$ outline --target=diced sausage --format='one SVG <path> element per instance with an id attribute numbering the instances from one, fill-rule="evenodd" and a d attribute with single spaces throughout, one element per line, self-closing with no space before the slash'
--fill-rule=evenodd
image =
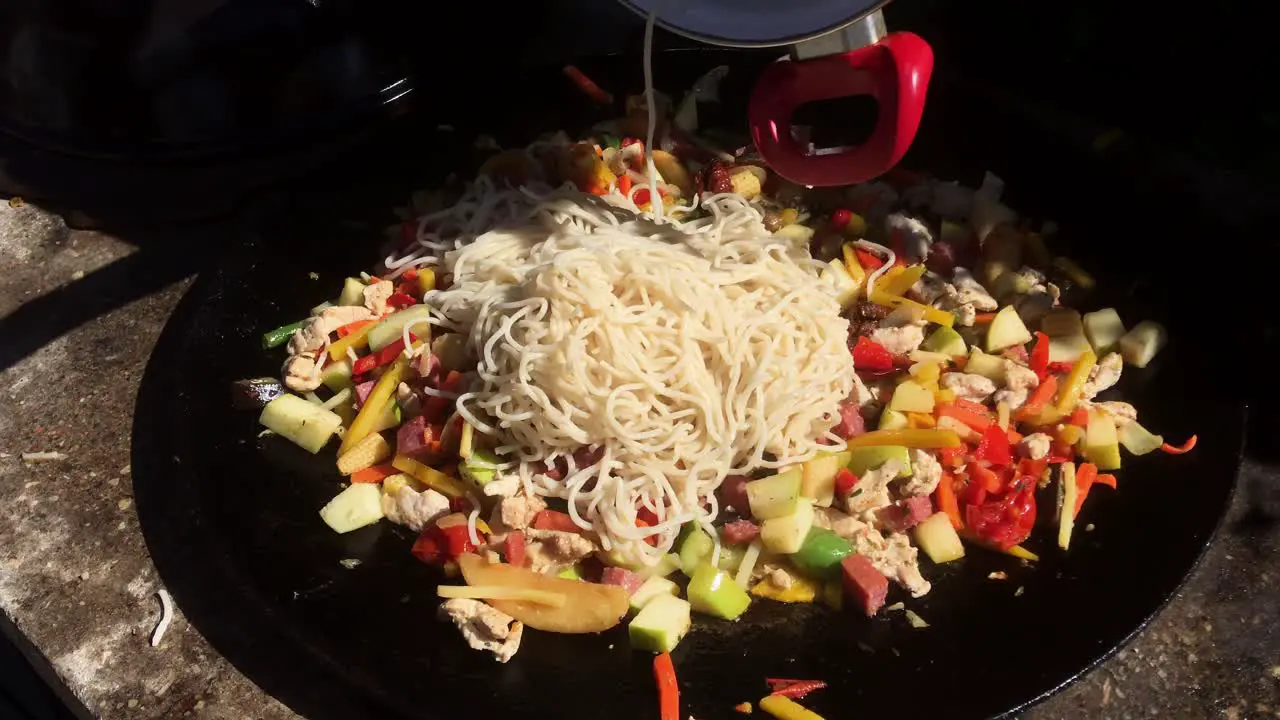
<path id="1" fill-rule="evenodd" d="M 365 382 L 359 383 L 354 386 L 356 397 L 356 404 L 357 408 L 362 407 L 375 386 L 376 381 L 371 380 Z"/>
<path id="2" fill-rule="evenodd" d="M 885 529 L 894 532 L 901 532 L 913 527 L 929 517 L 933 512 L 932 501 L 926 496 L 912 496 L 878 511 L 877 517 L 880 525 Z"/>
<path id="3" fill-rule="evenodd" d="M 729 545 L 745 545 L 756 539 L 759 535 L 760 529 L 758 525 L 748 520 L 739 519 L 725 524 L 723 528 L 723 538 L 725 543 Z"/>
<path id="4" fill-rule="evenodd" d="M 601 577 L 601 584 L 612 585 L 622 588 L 630 597 L 644 582 L 644 578 L 636 572 L 613 566 L 604 568 Z"/>
<path id="5" fill-rule="evenodd" d="M 410 419 L 400 426 L 397 432 L 397 438 L 396 453 L 418 459 L 432 452 L 435 439 L 433 429 L 427 424 L 424 416 L 419 415 Z"/>
<path id="6" fill-rule="evenodd" d="M 742 475 L 727 476 L 718 488 L 721 507 L 731 508 L 743 517 L 750 517 L 750 509 L 745 487 L 750 478 Z"/>
<path id="7" fill-rule="evenodd" d="M 865 421 L 857 404 L 846 402 L 839 407 L 841 421 L 831 430 L 837 435 L 846 440 L 862 434 L 866 432 Z"/>
<path id="8" fill-rule="evenodd" d="M 842 578 L 846 597 L 853 601 L 868 617 L 874 616 L 884 604 L 888 590 L 888 580 L 867 558 L 857 554 L 850 554 L 841 561 Z"/>

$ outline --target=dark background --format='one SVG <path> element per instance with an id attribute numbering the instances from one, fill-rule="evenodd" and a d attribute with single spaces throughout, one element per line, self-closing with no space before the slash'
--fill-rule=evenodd
<path id="1" fill-rule="evenodd" d="M 246 182 L 285 182 L 290 172 L 260 158 L 322 155 L 316 150 L 364 128 L 389 84 L 407 72 L 415 78 L 414 109 L 426 117 L 453 118 L 502 91 L 504 76 L 514 64 L 567 62 L 583 54 L 639 51 L 644 22 L 606 0 L 503 4 L 357 1 L 310 4 L 301 0 L 209 1 L 202 21 L 170 43 L 155 42 L 148 20 L 159 7 L 194 8 L 201 4 L 122 0 L 37 2 L 24 0 L 0 6 L 0 195 L 13 194 L 81 211 L 78 222 L 109 226 L 137 221 L 127 211 L 146 201 L 154 218 L 158 186 L 190 186 L 215 177 L 227 187 L 226 197 L 194 211 L 191 217 L 235 212 Z M 1250 5 L 1238 0 L 1194 6 L 1175 15 L 1167 4 L 1086 2 L 1066 4 L 1006 1 L 902 0 L 885 11 L 891 29 L 916 31 L 934 46 L 939 71 L 982 77 L 1092 128 L 1115 128 L 1126 141 L 1160 146 L 1234 223 L 1226 241 L 1237 257 L 1271 260 L 1275 239 L 1270 202 L 1276 195 L 1280 145 L 1275 140 L 1280 104 L 1263 35 L 1269 27 Z M 27 667 L 7 619 L 0 620 L 0 718 L 56 718 L 66 713 Z M 659 46 L 690 46 L 691 40 L 660 34 Z M 1158 252 L 1175 252 L 1155 238 L 1133 238 Z M 137 187 L 101 179 L 137 178 Z M 137 59 L 142 45 L 152 47 L 144 62 Z M 1080 187 L 1080 202 L 1088 202 L 1090 187 Z"/>

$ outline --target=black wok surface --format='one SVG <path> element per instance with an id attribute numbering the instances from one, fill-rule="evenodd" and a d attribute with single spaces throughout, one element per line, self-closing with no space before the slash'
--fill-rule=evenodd
<path id="1" fill-rule="evenodd" d="M 455 628 L 434 620 L 436 572 L 411 558 L 409 534 L 384 524 L 337 537 L 315 513 L 340 487 L 330 453 L 310 456 L 278 438 L 257 439 L 256 415 L 232 410 L 226 393 L 230 380 L 276 372 L 282 356 L 258 349 L 260 332 L 295 320 L 338 289 L 342 277 L 376 263 L 380 228 L 414 184 L 473 162 L 464 126 L 506 139 L 580 123 L 589 111 L 553 74 L 532 73 L 472 112 L 452 134 L 421 127 L 388 138 L 388 151 L 309 185 L 276 204 L 245 248 L 202 276 L 173 315 L 155 351 L 139 394 L 133 437 L 134 490 L 144 534 L 164 582 L 195 627 L 226 657 L 266 690 L 308 717 L 655 717 L 657 710 L 650 656 L 629 651 L 624 627 L 597 638 L 529 633 L 519 654 L 506 666 L 466 649 Z M 805 702 L 827 718 L 908 709 L 911 716 L 990 717 L 1011 713 L 1062 686 L 1122 644 L 1162 606 L 1201 556 L 1231 495 L 1244 434 L 1243 400 L 1230 382 L 1202 390 L 1215 362 L 1194 297 L 1186 291 L 1190 262 L 1181 253 L 1151 250 L 1203 233 L 1214 223 L 1138 156 L 1093 151 L 1094 138 L 995 89 L 943 76 L 936 81 L 919 139 L 905 165 L 975 184 L 987 168 L 1007 180 L 1009 204 L 1028 215 L 1057 220 L 1076 257 L 1099 276 L 1101 288 L 1082 309 L 1114 304 L 1129 322 L 1148 317 L 1168 324 L 1173 343 L 1146 372 L 1127 369 L 1118 394 L 1140 407 L 1145 424 L 1175 440 L 1199 432 L 1199 448 L 1183 459 L 1154 455 L 1125 462 L 1118 494 L 1100 488 L 1091 494 L 1070 554 L 1059 553 L 1046 526 L 1027 544 L 1044 558 L 1035 568 L 979 549 L 947 568 L 924 565 L 934 592 L 907 604 L 931 624 L 914 630 L 898 612 L 871 620 L 821 608 L 756 603 L 737 624 L 701 619 L 675 653 L 685 713 L 701 718 L 734 717 L 730 706 L 765 695 L 764 676 L 822 678 L 832 686 Z M 658 63 L 659 83 L 675 91 L 726 56 L 747 69 L 759 55 L 671 52 Z M 617 94 L 639 88 L 640 65 L 628 58 L 580 65 Z M 996 569 L 1008 573 L 1007 582 L 986 579 Z"/>

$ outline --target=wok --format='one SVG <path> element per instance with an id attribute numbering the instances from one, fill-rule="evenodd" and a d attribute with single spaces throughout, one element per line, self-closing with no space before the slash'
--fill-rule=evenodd
<path id="1" fill-rule="evenodd" d="M 234 378 L 276 373 L 281 358 L 257 347 L 262 331 L 293 321 L 338 288 L 342 277 L 378 262 L 379 229 L 411 188 L 475 166 L 471 138 L 481 130 L 506 143 L 526 141 L 541 130 L 581 128 L 599 114 L 554 70 L 533 69 L 471 107 L 451 132 L 414 124 L 412 115 L 384 133 L 380 144 L 283 195 L 232 255 L 200 277 L 171 317 L 149 364 L 136 407 L 132 452 L 134 490 L 143 531 L 163 581 L 193 626 L 255 683 L 300 713 L 311 718 L 593 717 L 652 718 L 658 713 L 649 655 L 629 651 L 624 627 L 598 637 L 529 633 L 519 654 L 505 666 L 466 648 L 454 627 L 435 620 L 437 573 L 409 555 L 410 535 L 385 523 L 338 537 L 315 514 L 340 486 L 330 454 L 311 456 L 277 438 L 258 439 L 255 414 L 231 409 L 226 388 Z M 1059 553 L 1045 527 L 1028 544 L 1044 559 L 1033 567 L 975 548 L 961 563 L 924 569 L 935 590 L 909 604 L 931 627 L 916 630 L 894 611 L 871 619 L 814 606 L 782 606 L 760 601 L 736 624 L 703 619 L 674 653 L 686 717 L 734 717 L 730 706 L 764 696 L 766 676 L 821 678 L 831 685 L 805 702 L 827 718 L 905 710 L 910 716 L 995 717 L 1011 714 L 1053 692 L 1115 651 L 1173 595 L 1210 540 L 1233 490 L 1244 433 L 1243 400 L 1230 384 L 1212 393 L 1192 391 L 1215 368 L 1179 254 L 1151 252 L 1150 240 L 1176 246 L 1214 223 L 1171 192 L 1145 157 L 1095 152 L 1089 130 L 1025 104 L 1001 90 L 943 74 L 933 84 L 920 134 L 904 165 L 975 184 L 986 169 L 1007 180 L 1009 204 L 1025 215 L 1055 220 L 1063 227 L 1059 244 L 1100 279 L 1083 309 L 1115 305 L 1129 323 L 1146 317 L 1167 323 L 1173 341 L 1148 370 L 1124 372 L 1120 393 L 1140 408 L 1146 425 L 1176 440 L 1199 432 L 1200 446 L 1182 459 L 1155 454 L 1125 462 L 1118 492 L 1092 492 L 1070 553 Z M 745 51 L 702 50 L 661 53 L 656 59 L 656 81 L 670 92 L 679 92 L 705 70 L 725 62 L 734 66 L 725 92 L 725 123 L 741 123 L 750 81 L 769 56 Z M 640 65 L 633 56 L 579 62 L 579 67 L 617 95 L 640 89 Z M 987 579 L 997 569 L 1009 575 L 1005 582 Z"/>

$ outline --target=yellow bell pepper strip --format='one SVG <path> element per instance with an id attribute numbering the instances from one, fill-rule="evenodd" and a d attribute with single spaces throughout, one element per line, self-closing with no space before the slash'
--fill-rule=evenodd
<path id="1" fill-rule="evenodd" d="M 897 429 L 893 430 L 879 430 L 868 432 L 850 439 L 847 444 L 848 448 L 883 446 L 899 446 L 923 449 L 958 447 L 962 444 L 959 435 L 951 430 L 929 429 Z"/>
<path id="2" fill-rule="evenodd" d="M 842 248 L 843 257 L 844 263 L 850 275 L 860 287 L 865 281 L 866 272 L 862 265 L 858 259 L 855 248 L 852 243 L 845 243 Z"/>
<path id="3" fill-rule="evenodd" d="M 418 268 L 417 280 L 419 288 L 422 293 L 435 289 L 436 285 L 436 276 L 435 271 L 431 268 Z"/>
<path id="4" fill-rule="evenodd" d="M 786 603 L 812 603 L 816 598 L 819 591 L 819 586 L 817 582 L 801 576 L 793 575 L 790 587 L 783 589 L 775 585 L 767 578 L 759 582 L 751 588 L 750 593 L 755 596 L 774 600 Z"/>
<path id="5" fill-rule="evenodd" d="M 408 474 L 428 487 L 437 491 L 451 498 L 465 497 L 467 493 L 467 488 L 462 482 L 405 455 L 397 455 L 392 462 L 394 467 Z"/>
<path id="6" fill-rule="evenodd" d="M 339 456 L 350 450 L 366 437 L 373 432 L 378 420 L 382 418 L 394 396 L 395 391 L 409 369 L 408 361 L 403 354 L 380 377 L 345 434 L 339 450 Z M 330 349 L 336 346 L 336 342 Z"/>
<path id="7" fill-rule="evenodd" d="M 760 708 L 777 720 L 824 720 L 823 717 L 811 711 L 787 697 L 774 694 L 761 699 L 758 704 Z"/>
<path id="8" fill-rule="evenodd" d="M 884 282 L 883 278 L 872 291 L 868 299 L 877 304 L 895 309 L 900 306 L 916 307 L 920 312 L 924 320 L 947 327 L 952 327 L 955 321 L 954 314 L 899 296 L 888 295 L 880 289 Z"/>
<path id="9" fill-rule="evenodd" d="M 891 280 L 881 283 L 877 289 L 887 295 L 902 296 L 921 278 L 925 270 L 924 265 L 917 264 L 910 266 L 895 274 Z"/>
<path id="10" fill-rule="evenodd" d="M 368 343 L 368 334 L 376 324 L 371 322 L 360 327 L 349 334 L 330 344 L 328 351 L 331 359 L 337 361 L 346 358 L 348 348 L 358 351 L 367 347 Z"/>
<path id="11" fill-rule="evenodd" d="M 1055 408 L 1063 415 L 1069 415 L 1075 408 L 1084 385 L 1087 381 L 1092 370 L 1097 364 L 1097 355 L 1090 349 L 1083 352 L 1077 359 L 1061 388 Z"/>

